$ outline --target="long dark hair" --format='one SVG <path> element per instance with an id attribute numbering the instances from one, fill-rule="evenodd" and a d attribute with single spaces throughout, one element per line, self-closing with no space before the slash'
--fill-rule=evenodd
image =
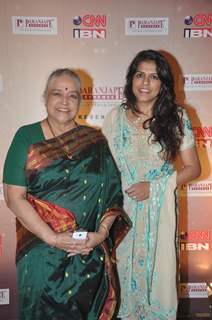
<path id="1" fill-rule="evenodd" d="M 182 112 L 181 108 L 179 108 L 176 102 L 176 98 L 174 88 L 174 79 L 169 65 L 165 57 L 160 52 L 153 50 L 145 50 L 139 52 L 132 61 L 127 71 L 126 82 L 124 89 L 124 95 L 126 100 L 122 105 L 122 106 L 135 112 L 139 112 L 136 108 L 136 98 L 132 89 L 132 84 L 133 78 L 137 70 L 139 64 L 144 61 L 154 61 L 156 65 L 156 70 L 161 83 L 160 91 L 156 101 L 153 106 L 152 117 L 148 120 L 144 122 L 144 129 L 148 127 L 152 133 L 153 141 L 161 144 L 161 153 L 164 159 L 170 161 L 175 159 L 179 150 L 183 135 Z"/>

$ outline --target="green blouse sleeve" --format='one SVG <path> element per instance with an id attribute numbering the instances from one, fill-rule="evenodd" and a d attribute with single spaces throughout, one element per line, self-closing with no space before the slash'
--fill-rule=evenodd
<path id="1" fill-rule="evenodd" d="M 25 164 L 27 157 L 28 149 L 31 144 L 43 140 L 43 136 L 41 128 L 38 122 L 36 124 L 25 126 L 19 128 L 15 135 L 8 151 L 4 165 L 3 178 L 3 182 L 7 184 L 22 186 L 27 186 L 26 180 L 25 173 Z"/>

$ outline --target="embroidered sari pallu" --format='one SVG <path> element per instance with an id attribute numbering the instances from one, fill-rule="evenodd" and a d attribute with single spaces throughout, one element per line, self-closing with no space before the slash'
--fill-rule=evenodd
<path id="1" fill-rule="evenodd" d="M 108 216 L 114 215 L 116 219 L 111 229 L 110 235 L 106 241 L 97 247 L 88 255 L 78 255 L 68 258 L 66 252 L 49 246 L 30 233 L 18 221 L 17 226 L 17 263 L 19 294 L 20 319 L 31 320 L 76 320 L 113 319 L 117 305 L 117 285 L 114 267 L 111 256 L 118 245 L 130 227 L 129 219 L 121 209 L 122 205 L 122 195 L 119 174 L 104 137 L 100 132 L 88 127 L 80 126 L 60 136 L 60 140 L 53 139 L 34 144 L 30 146 L 26 163 L 26 171 L 28 186 L 28 200 L 43 220 L 56 232 L 71 231 L 80 228 L 90 231 L 97 231 L 101 222 Z"/>

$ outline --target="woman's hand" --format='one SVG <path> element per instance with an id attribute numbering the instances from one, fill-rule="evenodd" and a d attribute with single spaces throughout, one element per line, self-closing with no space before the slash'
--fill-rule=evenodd
<path id="1" fill-rule="evenodd" d="M 87 239 L 83 240 L 74 239 L 71 232 L 67 231 L 68 232 L 57 233 L 53 236 L 52 241 L 50 245 L 51 245 L 57 248 L 71 253 L 78 254 L 85 248 L 85 246 Z"/>
<path id="2" fill-rule="evenodd" d="M 131 186 L 126 190 L 125 191 L 129 197 L 137 201 L 142 201 L 148 199 L 150 195 L 150 182 L 146 182 L 142 181 L 144 182 L 139 182 Z"/>
<path id="3" fill-rule="evenodd" d="M 89 249 L 93 249 L 100 244 L 105 240 L 107 236 L 104 230 L 103 231 L 102 229 L 97 232 L 89 232 L 88 235 L 88 239 L 86 243 L 86 247 Z"/>
<path id="4" fill-rule="evenodd" d="M 66 251 L 70 252 L 68 254 L 68 256 L 73 256 L 78 254 L 87 255 L 97 246 L 101 243 L 106 239 L 106 234 L 104 230 L 100 230 L 97 232 L 88 232 L 86 240 L 75 240 L 75 242 L 73 246 Z"/>

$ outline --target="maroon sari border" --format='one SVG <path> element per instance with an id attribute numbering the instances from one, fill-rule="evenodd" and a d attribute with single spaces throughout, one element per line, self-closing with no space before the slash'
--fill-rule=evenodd
<path id="1" fill-rule="evenodd" d="M 80 126 L 58 137 L 31 145 L 29 149 L 26 166 L 26 170 L 31 170 L 44 168 L 44 167 L 49 165 L 52 161 L 56 160 L 62 157 L 70 158 L 75 156 L 75 155 L 83 150 L 90 145 L 102 140 L 106 140 L 104 136 L 101 131 L 90 127 Z"/>
<path id="2" fill-rule="evenodd" d="M 57 205 L 51 203 L 47 201 L 41 200 L 29 194 L 28 193 L 27 198 L 28 202 L 30 203 L 40 217 L 45 222 L 49 225 L 51 229 L 58 233 L 68 231 L 68 230 L 72 232 L 77 228 L 76 220 L 73 213 Z M 16 227 L 17 237 L 16 260 L 20 259 L 21 256 L 28 251 L 31 247 L 37 243 L 42 241 L 33 234 L 28 230 L 17 220 Z"/>

